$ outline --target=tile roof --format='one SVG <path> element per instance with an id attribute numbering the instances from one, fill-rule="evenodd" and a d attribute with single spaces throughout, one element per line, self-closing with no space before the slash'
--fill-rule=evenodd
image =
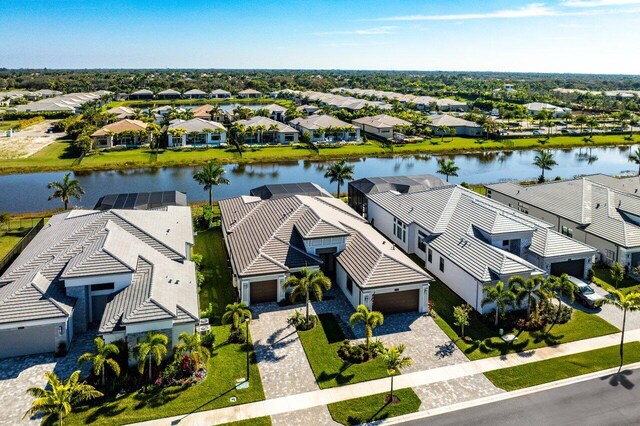
<path id="1" fill-rule="evenodd" d="M 441 126 L 456 127 L 471 127 L 478 128 L 482 126 L 474 122 L 450 115 L 451 114 L 442 114 L 440 115 L 435 115 L 429 117 L 431 121 L 430 126 L 435 127 Z"/>
<path id="2" fill-rule="evenodd" d="M 259 116 L 255 116 L 247 120 L 239 120 L 236 122 L 250 128 L 256 126 L 264 126 L 268 128 L 273 125 L 276 125 L 278 128 L 278 132 L 283 133 L 298 133 L 298 131 L 292 127 L 280 122 L 271 119 L 271 118 Z"/>
<path id="3" fill-rule="evenodd" d="M 332 116 L 328 115 L 315 115 L 304 118 L 297 118 L 289 122 L 293 125 L 310 130 L 314 130 L 325 129 L 331 127 L 339 127 L 356 128 L 351 124 L 347 123 Z"/>
<path id="4" fill-rule="evenodd" d="M 367 117 L 363 117 L 356 119 L 352 120 L 352 123 L 366 124 L 366 125 L 377 128 L 388 128 L 396 126 L 411 126 L 412 123 L 395 117 L 384 114 L 373 116 Z"/>
<path id="5" fill-rule="evenodd" d="M 188 120 L 174 120 L 168 127 L 168 129 L 174 129 L 178 128 L 186 130 L 187 133 L 192 132 L 202 132 L 206 129 L 215 130 L 226 132 L 227 130 L 223 125 L 217 122 L 206 120 L 199 118 L 195 118 Z"/>
<path id="6" fill-rule="evenodd" d="M 94 132 L 91 136 L 104 136 L 108 134 L 118 134 L 123 132 L 132 131 L 141 131 L 146 129 L 147 124 L 139 120 L 124 119 L 117 122 L 109 124 Z"/>

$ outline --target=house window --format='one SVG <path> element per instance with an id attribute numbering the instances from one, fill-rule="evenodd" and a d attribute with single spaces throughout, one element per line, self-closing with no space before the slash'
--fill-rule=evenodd
<path id="1" fill-rule="evenodd" d="M 393 232 L 396 237 L 404 243 L 405 241 L 406 243 L 406 226 L 403 222 L 396 218 L 394 218 L 394 225 Z"/>
<path id="2" fill-rule="evenodd" d="M 430 249 L 428 249 L 428 262 L 431 263 L 432 263 L 432 250 Z"/>
<path id="3" fill-rule="evenodd" d="M 572 228 L 569 228 L 565 226 L 562 226 L 561 229 L 561 233 L 569 237 L 573 237 L 573 232 Z"/>
<path id="4" fill-rule="evenodd" d="M 99 284 L 91 285 L 91 289 L 92 293 L 94 291 L 113 290 L 114 288 L 114 283 L 107 283 L 105 284 Z"/>
<path id="5" fill-rule="evenodd" d="M 509 240 L 503 240 L 502 243 L 503 246 L 505 246 L 509 245 Z"/>
<path id="6" fill-rule="evenodd" d="M 444 272 L 444 258 L 440 257 L 439 268 L 441 272 Z"/>
<path id="7" fill-rule="evenodd" d="M 346 285 L 346 287 L 349 293 L 352 294 L 353 294 L 353 282 L 351 278 L 347 276 Z"/>
<path id="8" fill-rule="evenodd" d="M 286 134 L 285 137 L 285 141 L 288 142 L 293 142 L 294 140 L 294 134 Z"/>
<path id="9" fill-rule="evenodd" d="M 425 252 L 426 246 L 424 239 L 428 236 L 421 231 L 418 231 L 418 249 L 423 252 Z"/>
<path id="10" fill-rule="evenodd" d="M 612 261 L 615 260 L 615 255 L 614 251 L 607 249 L 605 249 L 605 256 L 607 259 Z"/>

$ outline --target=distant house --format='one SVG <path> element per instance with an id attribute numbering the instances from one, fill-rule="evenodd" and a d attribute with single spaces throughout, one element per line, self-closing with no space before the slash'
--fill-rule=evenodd
<path id="1" fill-rule="evenodd" d="M 154 96 L 153 92 L 147 89 L 142 89 L 132 93 L 129 95 L 129 99 L 134 100 L 149 100 L 154 98 Z"/>
<path id="2" fill-rule="evenodd" d="M 60 96 L 63 94 L 61 91 L 52 90 L 48 89 L 40 89 L 35 92 L 36 96 L 40 98 L 46 98 L 44 99 Z"/>
<path id="3" fill-rule="evenodd" d="M 217 110 L 220 112 L 216 115 L 212 115 L 213 111 L 216 110 L 216 106 L 209 104 L 205 104 L 191 109 L 191 113 L 193 113 L 194 118 L 200 118 L 206 120 L 215 121 L 221 123 L 225 121 L 225 115 L 221 109 Z"/>
<path id="4" fill-rule="evenodd" d="M 226 99 L 227 98 L 231 98 L 232 95 L 231 92 L 226 91 L 221 89 L 216 89 L 211 92 L 211 97 L 214 98 L 222 98 Z"/>
<path id="5" fill-rule="evenodd" d="M 186 91 L 183 96 L 188 99 L 202 99 L 207 98 L 207 93 L 201 90 L 197 89 L 192 89 L 187 91 Z"/>
<path id="6" fill-rule="evenodd" d="M 435 103 L 439 111 L 448 112 L 446 111 L 457 112 L 463 112 L 468 110 L 468 105 L 467 103 L 451 99 L 444 98 L 442 99 L 437 99 Z"/>
<path id="7" fill-rule="evenodd" d="M 312 142 L 337 142 L 360 141 L 360 129 L 353 125 L 345 122 L 329 115 L 314 115 L 306 118 L 296 118 L 289 123 L 301 133 L 308 132 L 311 136 Z"/>
<path id="8" fill-rule="evenodd" d="M 98 148 L 110 148 L 116 146 L 138 146 L 149 143 L 151 135 L 145 134 L 147 124 L 138 120 L 124 119 L 117 122 L 109 124 L 94 132 L 91 137 L 94 142 L 94 146 Z"/>
<path id="9" fill-rule="evenodd" d="M 131 108 L 124 106 L 118 106 L 120 107 L 115 107 L 110 109 L 106 111 L 107 114 L 111 114 L 113 115 L 120 120 L 128 118 L 133 118 L 135 115 L 135 111 Z"/>
<path id="10" fill-rule="evenodd" d="M 259 91 L 252 89 L 246 89 L 239 92 L 238 95 L 241 98 L 258 98 L 262 97 L 262 93 Z"/>
<path id="11" fill-rule="evenodd" d="M 245 137 L 245 144 L 288 144 L 298 142 L 298 131 L 295 129 L 285 124 L 266 117 L 259 116 L 255 116 L 248 120 L 239 120 L 236 122 L 243 125 L 253 133 Z"/>
<path id="12" fill-rule="evenodd" d="M 219 146 L 223 143 L 226 143 L 226 137 L 227 129 L 221 124 L 213 121 L 209 121 L 199 118 L 195 118 L 190 120 L 175 120 L 169 125 L 167 130 L 168 138 L 168 146 L 175 147 L 193 145 L 206 145 Z M 180 129 L 184 130 L 184 134 L 178 137 L 172 135 L 172 129 Z"/>
<path id="13" fill-rule="evenodd" d="M 286 117 L 287 108 L 277 104 L 270 104 L 268 105 L 260 106 L 255 109 L 264 109 L 269 110 L 270 118 L 277 121 L 284 121 Z"/>
<path id="14" fill-rule="evenodd" d="M 566 113 L 570 113 L 572 109 L 559 107 L 551 104 L 539 102 L 534 102 L 523 105 L 529 114 L 535 117 L 537 115 L 542 111 L 549 111 L 552 117 L 556 118 L 560 118 Z"/>
<path id="15" fill-rule="evenodd" d="M 306 104 L 300 106 L 295 109 L 303 113 L 307 116 L 312 115 L 316 113 L 322 109 L 318 106 Z"/>
<path id="16" fill-rule="evenodd" d="M 436 105 L 436 103 L 438 99 L 430 96 L 417 96 L 410 101 L 415 104 L 418 110 L 429 111 L 431 110 L 433 105 Z"/>
<path id="17" fill-rule="evenodd" d="M 483 133 L 482 127 L 477 123 L 447 114 L 441 114 L 441 115 L 430 116 L 431 123 L 427 124 L 431 127 L 434 135 L 438 136 L 442 136 L 443 131 L 441 130 L 445 127 L 455 130 L 455 135 L 468 136 L 481 136 Z M 449 135 L 451 133 L 445 131 L 445 135 Z"/>
<path id="18" fill-rule="evenodd" d="M 366 133 L 373 136 L 386 139 L 393 139 L 394 135 L 394 128 L 398 126 L 406 127 L 407 126 L 412 126 L 412 123 L 395 117 L 383 114 L 369 117 L 363 117 L 352 120 L 352 124 L 353 124 Z"/>
<path id="19" fill-rule="evenodd" d="M 182 96 L 180 92 L 173 89 L 167 89 L 162 91 L 157 94 L 157 98 L 165 100 L 178 99 Z"/>

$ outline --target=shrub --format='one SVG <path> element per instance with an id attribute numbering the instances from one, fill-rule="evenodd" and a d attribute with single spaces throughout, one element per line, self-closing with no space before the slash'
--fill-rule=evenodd
<path id="1" fill-rule="evenodd" d="M 205 346 L 212 349 L 214 347 L 215 339 L 215 334 L 211 331 L 207 331 L 209 332 L 204 333 L 201 338 L 201 343 Z"/>
<path id="2" fill-rule="evenodd" d="M 246 342 L 246 339 L 244 334 L 240 327 L 237 329 L 232 331 L 229 336 L 227 341 L 229 342 L 227 343 L 233 343 L 242 344 Z"/>
<path id="3" fill-rule="evenodd" d="M 544 319 L 547 324 L 553 323 L 556 318 L 558 314 L 558 308 L 554 304 L 550 303 L 543 304 L 541 309 L 540 316 Z M 561 309 L 560 314 L 556 323 L 561 325 L 570 321 L 572 316 L 573 310 L 571 307 L 564 305 L 563 304 Z"/>
<path id="4" fill-rule="evenodd" d="M 197 269 L 201 269 L 203 260 L 203 255 L 199 253 L 195 253 L 191 255 L 191 261 L 195 264 Z"/>
<path id="5" fill-rule="evenodd" d="M 546 324 L 545 318 L 541 317 L 536 318 L 532 318 L 528 320 L 525 318 L 519 318 L 515 320 L 514 325 L 517 329 L 525 331 L 538 331 L 544 328 Z"/>
<path id="6" fill-rule="evenodd" d="M 200 317 L 203 318 L 208 318 L 210 322 L 214 322 L 214 309 L 212 303 L 209 303 L 207 307 L 200 311 Z"/>
<path id="7" fill-rule="evenodd" d="M 40 122 L 44 121 L 44 117 L 42 116 L 38 116 L 30 118 L 22 119 L 19 122 L 19 127 L 20 129 L 24 129 L 30 126 L 40 123 Z"/>
<path id="8" fill-rule="evenodd" d="M 287 322 L 291 325 L 293 325 L 297 330 L 302 331 L 306 331 L 314 328 L 317 323 L 317 318 L 315 315 L 311 315 L 308 319 L 297 309 L 291 317 L 287 318 Z"/>
<path id="9" fill-rule="evenodd" d="M 382 345 L 379 341 L 367 348 L 364 343 L 355 345 L 352 345 L 349 340 L 344 340 L 341 346 L 339 347 L 337 352 L 340 358 L 345 361 L 354 364 L 359 364 L 370 360 L 376 357 L 380 351 L 379 349 Z"/>

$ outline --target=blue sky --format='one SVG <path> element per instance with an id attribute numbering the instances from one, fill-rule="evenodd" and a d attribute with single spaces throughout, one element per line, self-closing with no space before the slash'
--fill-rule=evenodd
<path id="1" fill-rule="evenodd" d="M 640 0 L 561 0 L 542 2 L 503 0 L 436 0 L 368 1 L 283 0 L 275 1 L 181 0 L 98 1 L 86 0 L 0 0 L 0 67 L 99 68 L 256 68 L 435 70 L 607 73 L 640 74 Z"/>

